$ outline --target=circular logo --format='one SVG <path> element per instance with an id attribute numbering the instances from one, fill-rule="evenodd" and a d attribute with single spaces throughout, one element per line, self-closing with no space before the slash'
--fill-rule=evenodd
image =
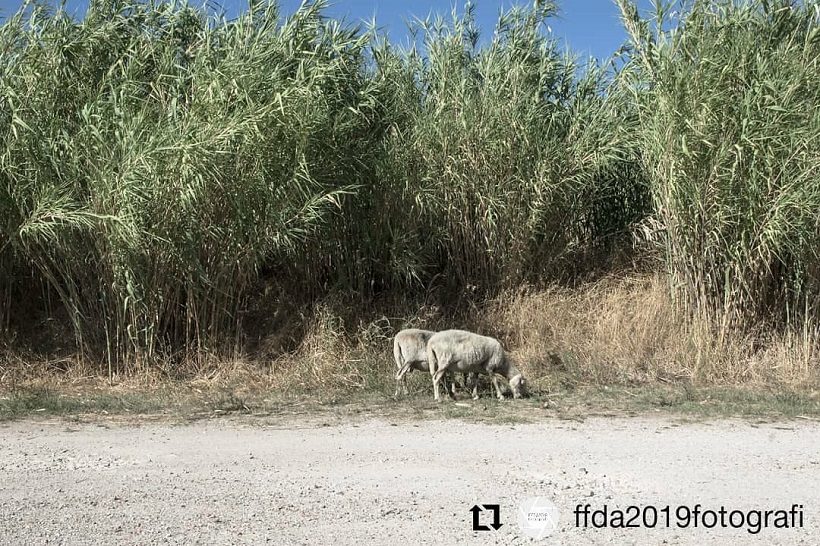
<path id="1" fill-rule="evenodd" d="M 542 497 L 532 497 L 523 500 L 519 505 L 518 516 L 519 526 L 522 532 L 531 537 L 536 539 L 540 539 L 549 535 L 558 528 L 559 518 L 559 510 L 556 505 L 546 498 Z"/>

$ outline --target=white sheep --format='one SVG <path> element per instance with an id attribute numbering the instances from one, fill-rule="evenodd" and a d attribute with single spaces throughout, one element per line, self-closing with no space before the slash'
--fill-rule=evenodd
<path id="1" fill-rule="evenodd" d="M 393 349 L 394 359 L 398 370 L 396 375 L 397 385 L 394 396 L 398 398 L 400 387 L 403 387 L 404 394 L 408 394 L 406 375 L 409 370 L 429 371 L 426 346 L 428 341 L 436 332 L 418 329 L 404 329 L 397 333 L 393 342 Z M 451 397 L 455 397 L 455 385 L 451 380 L 450 387 L 447 391 Z"/>
<path id="2" fill-rule="evenodd" d="M 509 381 L 514 398 L 520 398 L 526 391 L 526 381 L 521 373 L 510 361 L 500 342 L 496 339 L 461 330 L 447 330 L 436 333 L 427 340 L 427 356 L 428 368 L 433 379 L 434 394 L 435 400 L 440 400 L 439 383 L 444 375 L 449 371 L 467 373 L 480 373 L 490 375 L 499 399 L 504 399 L 499 385 L 497 375 L 501 375 Z M 473 398 L 478 399 L 477 381 L 473 381 Z"/>
<path id="3" fill-rule="evenodd" d="M 408 391 L 406 380 L 406 373 L 411 370 L 428 371 L 426 347 L 427 341 L 436 333 L 432 331 L 417 329 L 404 329 L 397 333 L 393 341 L 393 349 L 394 359 L 398 370 L 396 375 L 397 385 L 395 396 L 398 396 L 401 384 L 406 395 Z"/>

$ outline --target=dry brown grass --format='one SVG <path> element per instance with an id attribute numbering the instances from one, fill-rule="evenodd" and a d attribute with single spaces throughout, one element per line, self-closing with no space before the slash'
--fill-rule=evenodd
<path id="1" fill-rule="evenodd" d="M 301 343 L 294 354 L 284 355 L 274 360 L 271 366 L 271 374 L 276 377 L 277 386 L 285 390 L 309 390 L 334 391 L 346 389 L 364 389 L 368 387 L 368 376 L 372 374 L 372 370 L 367 370 L 366 355 L 358 345 L 367 344 L 364 340 L 358 343 L 349 341 L 343 320 L 328 307 L 320 306 L 311 322 Z"/>
<path id="2" fill-rule="evenodd" d="M 705 321 L 686 321 L 676 312 L 664 280 L 659 274 L 605 278 L 580 289 L 555 288 L 536 292 L 522 290 L 496 299 L 489 307 L 487 312 L 521 365 L 535 379 L 548 379 L 551 370 L 560 370 L 577 380 L 594 384 L 666 382 L 684 381 L 700 384 L 780 384 L 794 386 L 814 384 L 817 380 L 819 337 L 817 332 L 791 330 L 766 337 L 732 334 L 711 326 Z"/>
<path id="3" fill-rule="evenodd" d="M 500 337 L 537 392 L 552 391 L 560 385 L 647 385 L 665 383 L 811 388 L 817 385 L 820 350 L 818 331 L 792 330 L 766 336 L 732 335 L 699 321 L 687 323 L 676 313 L 661 275 L 647 274 L 604 278 L 579 288 L 521 289 L 472 306 L 449 318 L 440 307 L 426 303 L 398 300 L 363 312 L 342 299 L 329 299 L 313 307 L 309 314 L 300 309 L 266 336 L 275 339 L 283 336 L 282 327 L 300 331 L 300 338 L 290 350 L 273 351 L 263 340 L 258 351 L 229 358 L 206 355 L 190 366 L 183 363 L 153 366 L 138 375 L 105 377 L 106 367 L 72 356 L 58 358 L 7 350 L 0 352 L 0 388 L 5 390 L 34 385 L 52 387 L 93 385 L 122 391 L 160 388 L 175 381 L 195 390 L 210 391 L 228 388 L 237 393 L 271 391 L 286 395 L 308 393 L 323 397 L 336 397 L 355 392 L 393 393 L 395 368 L 392 359 L 391 337 L 403 327 L 465 328 Z M 410 379 L 422 390 L 427 379 L 419 375 Z"/>

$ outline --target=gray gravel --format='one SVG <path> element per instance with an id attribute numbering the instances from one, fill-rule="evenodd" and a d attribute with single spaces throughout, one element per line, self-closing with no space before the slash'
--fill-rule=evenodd
<path id="1" fill-rule="evenodd" d="M 582 423 L 556 420 L 524 425 L 467 424 L 459 421 L 389 423 L 376 421 L 325 427 L 308 421 L 288 427 L 238 419 L 221 419 L 180 426 L 165 424 L 70 423 L 66 421 L 25 421 L 0 424 L 0 544 L 398 544 L 517 543 L 572 544 L 722 544 L 731 539 L 741 544 L 817 544 L 820 540 L 820 424 L 809 421 L 758 424 L 736 421 L 677 423 L 670 417 L 592 418 Z M 624 508 L 628 505 L 700 505 L 715 509 L 786 509 L 795 503 L 804 505 L 804 529 L 767 529 L 756 535 L 736 529 L 575 529 L 572 508 L 578 503 Z M 516 517 L 520 501 L 538 495 L 555 503 L 561 511 L 559 530 L 538 542 L 520 532 Z M 469 508 L 476 503 L 500 504 L 502 526 L 498 531 L 472 532 Z"/>

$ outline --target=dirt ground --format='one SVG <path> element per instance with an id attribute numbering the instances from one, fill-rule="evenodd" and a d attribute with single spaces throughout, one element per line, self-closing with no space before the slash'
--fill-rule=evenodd
<path id="1" fill-rule="evenodd" d="M 0 543 L 5 544 L 347 544 L 723 544 L 729 539 L 741 544 L 817 544 L 820 539 L 820 422 L 806 420 L 772 423 L 732 420 L 685 422 L 670 416 L 590 418 L 580 422 L 551 419 L 538 423 L 506 425 L 468 423 L 455 419 L 443 421 L 369 419 L 337 426 L 306 419 L 291 423 L 231 417 L 184 424 L 144 421 L 31 419 L 0 424 Z M 701 504 L 704 510 L 787 510 L 795 503 L 803 506 L 804 528 L 766 529 L 755 535 L 744 529 L 667 528 L 577 529 L 572 511 L 576 504 L 623 509 L 630 505 L 662 507 Z M 529 497 L 544 497 L 559 507 L 559 529 L 539 541 L 522 533 L 517 520 L 520 502 Z M 475 504 L 499 504 L 501 528 L 496 530 L 473 532 L 470 508 Z M 478 521 L 483 526 L 492 519 L 485 513 Z"/>

